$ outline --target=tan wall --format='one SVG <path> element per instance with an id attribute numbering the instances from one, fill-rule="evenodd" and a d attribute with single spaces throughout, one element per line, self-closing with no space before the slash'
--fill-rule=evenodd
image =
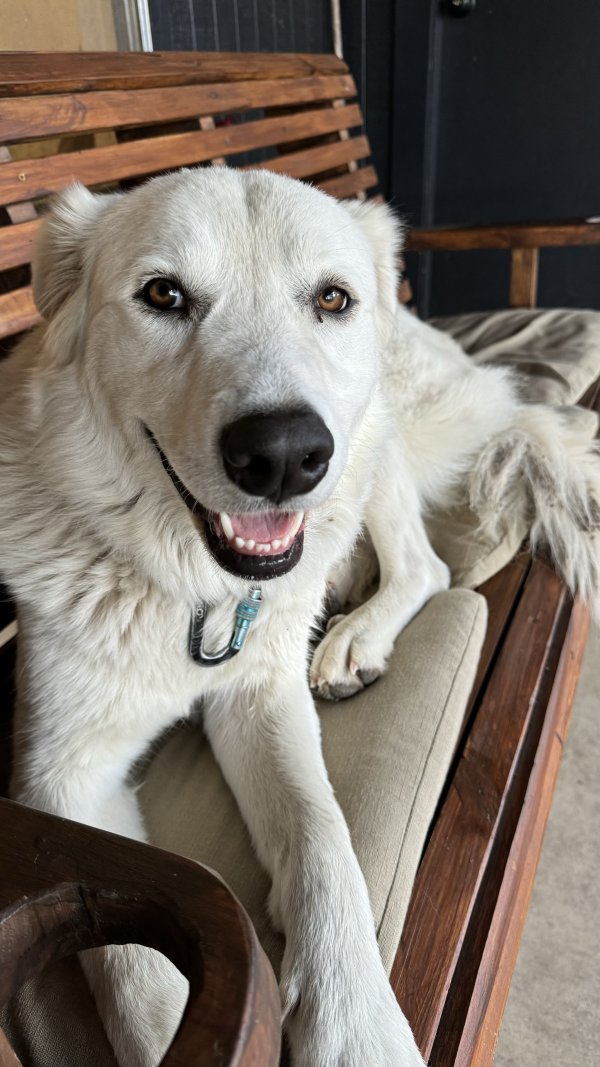
<path id="1" fill-rule="evenodd" d="M 113 50 L 117 49 L 111 0 L 0 0 L 0 49 L 5 50 L 64 51 L 98 51 Z"/>

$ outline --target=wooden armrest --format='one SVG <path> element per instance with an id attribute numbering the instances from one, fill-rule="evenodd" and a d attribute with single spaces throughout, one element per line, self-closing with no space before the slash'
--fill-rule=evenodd
<path id="1" fill-rule="evenodd" d="M 409 232 L 404 249 L 409 252 L 452 251 L 463 251 L 477 249 L 512 249 L 509 303 L 512 308 L 536 306 L 539 258 L 539 249 L 543 247 L 562 246 L 600 245 L 600 217 L 586 220 L 505 224 L 485 226 L 442 227 L 427 229 L 416 229 Z"/>
<path id="2" fill-rule="evenodd" d="M 190 994 L 180 1028 L 162 1062 L 164 1067 L 190 1067 L 198 1062 L 210 1067 L 276 1067 L 280 1060 L 280 1006 L 276 980 L 247 915 L 226 885 L 212 872 L 198 864 L 147 845 L 23 807 L 0 798 L 0 1005 L 6 1002 L 27 979 L 41 972 L 50 962 L 88 948 L 108 944 L 138 943 L 161 951 L 190 981 Z"/>
<path id="3" fill-rule="evenodd" d="M 600 245 L 600 218 L 587 220 L 507 224 L 479 226 L 441 227 L 426 229 L 415 229 L 409 232 L 405 246 L 407 251 L 454 251 L 478 249 L 533 249 L 542 247 L 576 245 Z"/>

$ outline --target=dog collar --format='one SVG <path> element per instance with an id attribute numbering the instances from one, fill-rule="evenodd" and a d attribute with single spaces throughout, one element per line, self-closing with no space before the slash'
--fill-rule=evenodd
<path id="1" fill-rule="evenodd" d="M 200 665 L 207 666 L 214 666 L 230 660 L 242 649 L 252 622 L 256 619 L 262 600 L 261 589 L 252 587 L 247 595 L 237 606 L 235 613 L 235 620 L 233 633 L 228 645 L 224 648 L 214 653 L 207 653 L 203 646 L 204 627 L 207 615 L 207 609 L 205 604 L 199 604 L 192 613 L 189 640 L 189 652 L 194 661 Z"/>

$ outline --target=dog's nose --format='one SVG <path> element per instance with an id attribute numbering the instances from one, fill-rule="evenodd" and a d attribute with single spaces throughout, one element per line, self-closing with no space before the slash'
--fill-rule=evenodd
<path id="1" fill-rule="evenodd" d="M 334 440 L 327 426 L 318 414 L 310 409 L 296 409 L 246 415 L 227 425 L 221 434 L 220 445 L 226 472 L 229 478 L 248 494 L 261 497 L 277 503 L 293 496 L 307 493 L 319 483 L 327 472 L 329 461 L 334 451 Z"/>

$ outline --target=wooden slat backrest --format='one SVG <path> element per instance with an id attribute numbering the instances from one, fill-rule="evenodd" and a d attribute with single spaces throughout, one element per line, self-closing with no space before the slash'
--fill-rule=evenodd
<path id="1" fill-rule="evenodd" d="M 0 290 L 0 338 L 16 334 L 38 321 L 28 276 L 33 244 L 47 198 L 76 178 L 95 190 L 110 187 L 178 167 L 221 162 L 270 169 L 312 182 L 337 197 L 363 196 L 378 183 L 376 172 L 368 162 L 370 147 L 360 129 L 362 121 L 355 84 L 344 63 L 334 56 L 196 53 L 112 54 L 45 54 L 5 53 L 0 56 L 0 209 L 5 221 L 0 227 L 0 270 L 9 272 Z"/>
<path id="2" fill-rule="evenodd" d="M 274 147 L 283 142 L 307 139 L 359 125 L 361 121 L 360 108 L 353 104 L 344 109 L 332 107 L 267 118 L 205 131 L 178 133 L 137 140 L 42 158 L 4 163 L 0 169 L 0 204 L 14 203 L 23 200 L 38 199 L 58 190 L 76 178 L 93 187 L 133 177 L 137 177 L 195 163 L 211 161 L 214 157 L 250 151 L 257 148 Z"/>
<path id="3" fill-rule="evenodd" d="M 348 74 L 347 64 L 332 54 L 154 52 L 150 53 L 61 53 L 3 52 L 1 65 L 0 96 L 39 95 L 107 89 L 137 89 L 153 87 L 226 82 L 304 78 L 316 74 Z"/>

